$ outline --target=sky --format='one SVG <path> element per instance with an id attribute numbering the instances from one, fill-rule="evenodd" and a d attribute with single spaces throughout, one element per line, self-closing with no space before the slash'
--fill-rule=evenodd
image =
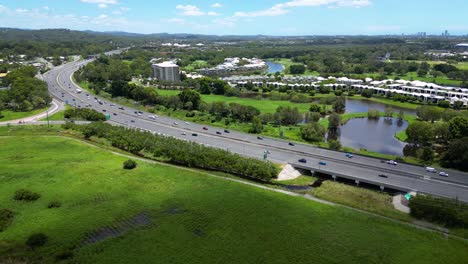
<path id="1" fill-rule="evenodd" d="M 0 27 L 8 27 L 29 29 L 66 28 L 75 30 L 120 31 L 139 33 L 181 33 L 231 35 L 255 35 L 259 34 L 283 36 L 294 35 L 357 35 L 410 34 L 421 32 L 438 35 L 446 30 L 455 35 L 468 35 L 468 0 L 296 0 L 152 0 L 0 0 Z"/>

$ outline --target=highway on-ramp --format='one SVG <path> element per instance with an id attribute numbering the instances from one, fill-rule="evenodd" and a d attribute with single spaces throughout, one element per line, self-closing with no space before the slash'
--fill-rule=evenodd
<path id="1" fill-rule="evenodd" d="M 468 202 L 468 173 L 444 169 L 450 177 L 442 177 L 435 173 L 427 172 L 423 167 L 406 164 L 390 165 L 378 159 L 356 155 L 352 158 L 347 158 L 344 153 L 319 148 L 304 144 L 298 144 L 290 145 L 288 141 L 272 138 L 259 138 L 255 135 L 232 131 L 226 131 L 221 128 L 191 123 L 164 116 L 158 116 L 154 114 L 133 109 L 126 106 L 121 106 L 92 94 L 78 86 L 71 80 L 74 72 L 93 60 L 83 60 L 66 64 L 55 68 L 44 74 L 44 79 L 48 84 L 50 93 L 56 98 L 73 106 L 90 108 L 111 115 L 111 123 L 119 125 L 140 129 L 195 142 L 209 146 L 224 149 L 247 156 L 262 159 L 265 151 L 269 151 L 268 159 L 275 162 L 284 163 L 290 163 L 300 168 L 323 172 L 340 177 L 373 184 L 383 187 L 404 191 L 414 191 L 444 197 L 456 198 L 463 201 Z M 306 163 L 299 163 L 298 159 L 306 159 Z M 319 165 L 320 161 L 324 161 L 327 165 Z M 385 175 L 385 178 L 378 175 Z"/>

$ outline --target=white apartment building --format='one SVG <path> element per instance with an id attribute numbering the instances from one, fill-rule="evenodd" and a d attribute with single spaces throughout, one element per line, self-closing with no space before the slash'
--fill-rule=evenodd
<path id="1" fill-rule="evenodd" d="M 179 66 L 173 62 L 171 61 L 167 61 L 162 63 L 152 65 L 153 71 L 153 77 L 160 81 L 178 82 L 180 81 L 180 77 Z"/>

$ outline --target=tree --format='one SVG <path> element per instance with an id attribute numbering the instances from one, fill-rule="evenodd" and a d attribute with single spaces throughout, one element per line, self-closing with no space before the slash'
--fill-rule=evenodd
<path id="1" fill-rule="evenodd" d="M 305 116 L 305 121 L 308 123 L 314 122 L 318 122 L 319 121 L 321 117 L 320 113 L 314 112 L 310 113 L 306 113 Z"/>
<path id="2" fill-rule="evenodd" d="M 458 110 L 462 108 L 463 106 L 463 102 L 461 101 L 456 101 L 455 103 L 454 101 L 453 108 L 456 110 Z"/>
<path id="3" fill-rule="evenodd" d="M 402 122 L 404 118 L 404 114 L 403 110 L 400 110 L 398 114 L 398 121 L 401 122 Z"/>
<path id="4" fill-rule="evenodd" d="M 48 240 L 48 238 L 45 234 L 41 233 L 35 233 L 37 234 L 33 234 L 27 239 L 26 244 L 28 246 L 32 249 L 45 245 Z"/>
<path id="5" fill-rule="evenodd" d="M 449 127 L 448 127 L 451 139 L 455 139 L 464 137 L 468 137 L 468 118 L 467 118 L 459 116 L 452 118 L 449 122 Z"/>
<path id="6" fill-rule="evenodd" d="M 393 108 L 386 106 L 384 112 L 385 110 L 385 114 L 384 114 L 386 118 L 392 118 L 393 116 Z"/>
<path id="7" fill-rule="evenodd" d="M 458 169 L 464 171 L 468 171 L 468 136 L 463 138 L 455 139 L 449 144 L 446 152 L 442 156 L 440 161 L 443 167 L 452 168 Z"/>
<path id="8" fill-rule="evenodd" d="M 425 105 L 423 106 L 421 106 L 416 109 L 417 116 L 422 120 L 425 121 L 431 121 L 432 123 L 437 120 L 439 120 L 442 116 L 442 110 L 436 107 L 433 107 Z"/>
<path id="9" fill-rule="evenodd" d="M 309 109 L 310 112 L 315 112 L 320 113 L 321 111 L 321 106 L 317 104 L 311 104 L 310 108 Z"/>
<path id="10" fill-rule="evenodd" d="M 262 122 L 259 117 L 255 116 L 254 118 L 253 116 L 252 125 L 250 129 L 249 128 L 249 133 L 257 134 L 262 132 L 263 130 L 263 126 Z"/>
<path id="11" fill-rule="evenodd" d="M 367 98 L 371 98 L 373 94 L 373 91 L 370 89 L 366 89 L 362 91 L 361 94 L 362 96 Z"/>
<path id="12" fill-rule="evenodd" d="M 430 123 L 418 121 L 417 122 L 411 123 L 408 127 L 406 131 L 408 138 L 408 142 L 419 145 L 427 145 L 433 140 L 434 136 L 433 126 Z"/>
<path id="13" fill-rule="evenodd" d="M 309 142 L 319 142 L 323 140 L 326 132 L 324 128 L 318 123 L 316 122 L 311 122 L 313 123 L 308 123 L 305 127 L 301 128 L 301 138 Z"/>
<path id="14" fill-rule="evenodd" d="M 300 64 L 292 64 L 294 65 L 290 65 L 289 72 L 290 70 L 290 74 L 302 74 L 304 73 L 306 69 L 304 65 Z"/>
<path id="15" fill-rule="evenodd" d="M 435 140 L 440 143 L 444 143 L 448 142 L 450 138 L 450 134 L 449 125 L 447 122 L 436 122 L 434 126 L 434 132 Z"/>
<path id="16" fill-rule="evenodd" d="M 368 112 L 368 119 L 379 119 L 380 117 L 380 115 L 379 111 L 375 109 L 370 109 L 369 107 Z"/>
<path id="17" fill-rule="evenodd" d="M 334 113 L 329 116 L 329 123 L 328 128 L 331 129 L 336 129 L 340 126 L 341 120 L 341 116 L 335 113 Z"/>
<path id="18" fill-rule="evenodd" d="M 440 100 L 442 101 L 439 101 L 437 105 L 440 107 L 445 108 L 449 108 L 450 106 L 450 102 L 445 100 Z"/>
<path id="19" fill-rule="evenodd" d="M 344 113 L 346 106 L 346 99 L 342 96 L 338 96 L 335 101 L 333 105 L 333 108 L 336 113 Z"/>
<path id="20" fill-rule="evenodd" d="M 178 96 L 180 100 L 183 104 L 185 107 L 188 102 L 191 102 L 191 106 L 189 105 L 191 109 L 187 109 L 189 110 L 193 110 L 192 109 L 198 110 L 201 101 L 201 97 L 199 93 L 191 89 L 187 89 L 183 91 L 178 95 Z"/>
<path id="21" fill-rule="evenodd" d="M 342 146 L 341 145 L 340 141 L 339 140 L 335 140 L 331 139 L 333 140 L 329 140 L 329 148 L 333 150 L 340 150 Z"/>
<path id="22" fill-rule="evenodd" d="M 422 154 L 421 152 L 420 158 L 422 161 L 429 162 L 433 160 L 434 158 L 434 152 L 431 147 L 427 147 L 427 146 L 422 149 Z"/>
<path id="23" fill-rule="evenodd" d="M 291 108 L 293 107 L 288 106 L 284 107 L 283 106 L 279 106 L 276 111 L 275 116 L 275 120 L 279 122 L 282 125 L 295 125 L 302 120 L 302 116 L 299 111 L 297 107 Z"/>

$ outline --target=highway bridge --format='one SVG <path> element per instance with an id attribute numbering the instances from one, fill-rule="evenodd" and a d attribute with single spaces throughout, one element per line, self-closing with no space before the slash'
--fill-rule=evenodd
<path id="1" fill-rule="evenodd" d="M 288 141 L 274 138 L 259 138 L 255 135 L 247 134 L 235 131 L 226 131 L 220 128 L 204 125 L 190 123 L 165 116 L 160 116 L 119 105 L 98 96 L 93 95 L 86 91 L 76 92 L 80 87 L 72 81 L 72 74 L 83 66 L 93 61 L 93 58 L 66 64 L 53 69 L 44 74 L 44 79 L 48 84 L 50 93 L 56 98 L 76 107 L 87 107 L 110 115 L 113 124 L 150 131 L 156 133 L 231 151 L 246 156 L 262 159 L 266 150 L 270 153 L 267 158 L 273 162 L 284 163 L 289 163 L 298 168 L 324 173 L 334 177 L 354 180 L 356 184 L 367 183 L 404 192 L 413 191 L 430 194 L 442 197 L 455 198 L 468 202 L 468 173 L 444 169 L 450 177 L 441 177 L 434 173 L 427 172 L 423 167 L 406 164 L 391 165 L 374 158 L 356 155 L 352 158 L 345 157 L 344 153 L 315 147 L 305 144 L 298 144 L 290 145 Z M 107 54 L 115 54 L 121 51 L 112 51 Z M 298 162 L 299 159 L 305 159 L 306 163 Z M 325 162 L 327 165 L 320 165 L 319 162 Z"/>

